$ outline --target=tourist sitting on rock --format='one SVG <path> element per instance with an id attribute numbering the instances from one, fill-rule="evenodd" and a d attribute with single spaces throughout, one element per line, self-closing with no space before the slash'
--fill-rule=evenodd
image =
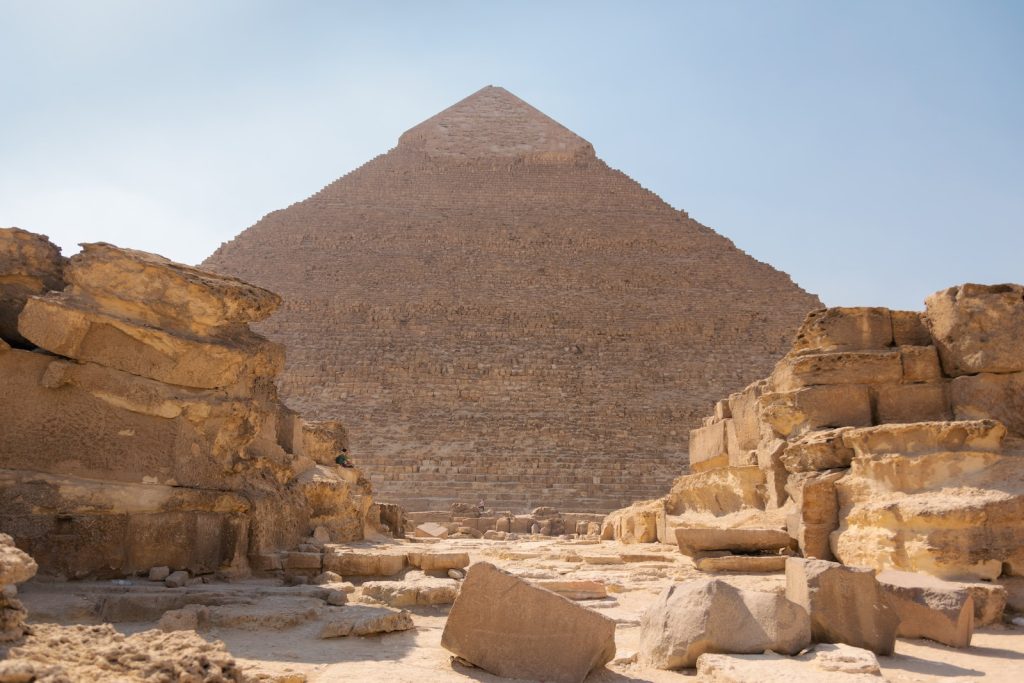
<path id="1" fill-rule="evenodd" d="M 335 462 L 339 465 L 344 468 L 353 468 L 354 466 L 347 454 L 347 448 L 342 448 L 340 454 L 335 458 Z"/>

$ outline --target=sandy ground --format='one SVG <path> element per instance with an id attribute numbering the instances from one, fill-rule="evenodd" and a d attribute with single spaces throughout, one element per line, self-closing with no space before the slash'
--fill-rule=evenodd
<path id="1" fill-rule="evenodd" d="M 414 630 L 374 636 L 318 639 L 319 624 L 313 620 L 277 630 L 248 630 L 237 628 L 214 628 L 201 634 L 206 638 L 222 640 L 247 673 L 286 683 L 297 681 L 384 681 L 389 683 L 435 681 L 498 681 L 507 680 L 452 662 L 450 654 L 439 646 L 448 606 L 412 608 Z M 485 560 L 528 579 L 600 580 L 610 587 L 609 598 L 581 602 L 616 620 L 617 659 L 604 669 L 590 674 L 587 683 L 695 680 L 694 672 L 671 672 L 641 669 L 628 660 L 638 647 L 640 615 L 667 584 L 702 576 L 674 547 L 650 545 L 588 544 L 547 539 L 506 542 L 454 540 L 424 545 L 423 549 L 469 551 L 472 561 Z M 925 640 L 899 640 L 895 656 L 878 658 L 886 679 L 895 682 L 924 681 L 975 681 L 1024 683 L 1024 627 L 1001 625 L 977 630 L 971 648 L 958 650 Z M 29 583 L 21 593 L 30 611 L 30 621 L 86 622 L 95 593 L 109 589 L 109 585 L 80 583 L 50 584 Z M 778 591 L 784 588 L 784 576 L 776 575 L 717 575 L 743 588 Z M 153 621 L 115 623 L 119 631 L 133 633 L 156 627 Z M 230 590 L 267 590 L 273 581 L 231 583 Z M 274 588 L 279 592 L 300 598 L 302 589 Z M 139 587 L 151 591 L 154 585 L 142 581 Z M 349 598 L 358 601 L 359 590 Z"/>

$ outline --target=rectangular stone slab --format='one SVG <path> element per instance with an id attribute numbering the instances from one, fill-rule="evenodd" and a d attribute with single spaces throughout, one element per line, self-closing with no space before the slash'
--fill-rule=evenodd
<path id="1" fill-rule="evenodd" d="M 793 542 L 786 530 L 743 528 L 738 529 L 694 528 L 677 527 L 675 531 L 677 544 L 684 555 L 693 556 L 698 552 L 712 550 L 725 550 L 741 552 L 773 552 L 783 548 L 790 548 Z"/>
<path id="2" fill-rule="evenodd" d="M 502 677 L 547 681 L 553 683 L 581 683 L 592 670 L 609 662 L 615 655 L 615 622 L 550 591 L 532 585 L 487 563 L 480 562 L 470 567 L 444 628 L 441 644 L 446 649 L 489 672 Z"/>

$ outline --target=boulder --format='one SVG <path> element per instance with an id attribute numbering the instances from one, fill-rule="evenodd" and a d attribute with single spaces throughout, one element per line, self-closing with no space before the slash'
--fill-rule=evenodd
<path id="1" fill-rule="evenodd" d="M 786 562 L 786 597 L 806 610 L 810 616 L 812 636 L 815 642 L 842 643 L 870 650 L 876 654 L 889 655 L 893 653 L 896 635 L 899 624 L 899 616 L 887 602 L 873 570 L 846 566 L 822 560 L 789 557 Z"/>
<path id="2" fill-rule="evenodd" d="M 611 512 L 605 519 L 601 531 L 601 540 L 617 540 L 622 543 L 651 543 L 659 540 L 658 530 L 659 520 L 664 517 L 664 503 L 660 500 L 635 502 L 628 507 Z"/>
<path id="3" fill-rule="evenodd" d="M 945 581 L 929 575 L 887 569 L 876 576 L 885 594 L 886 599 L 899 615 L 900 621 L 897 636 L 911 638 L 926 638 L 953 647 L 969 647 L 974 627 L 974 604 L 971 590 L 964 585 Z"/>
<path id="4" fill-rule="evenodd" d="M 400 551 L 383 551 L 352 549 L 341 546 L 327 546 L 323 558 L 323 570 L 334 572 L 342 576 L 393 576 L 399 574 L 405 569 L 407 562 L 407 553 Z"/>
<path id="5" fill-rule="evenodd" d="M 338 637 L 361 636 L 412 629 L 414 624 L 408 611 L 381 607 L 349 604 L 332 611 L 321 627 L 319 637 L 323 639 Z"/>
<path id="6" fill-rule="evenodd" d="M 452 579 L 429 577 L 422 574 L 410 572 L 402 581 L 372 581 L 362 584 L 362 593 L 364 597 L 381 602 L 393 607 L 427 606 L 453 603 L 459 591 L 459 582 Z"/>
<path id="7" fill-rule="evenodd" d="M 939 354 L 945 374 L 953 377 L 981 373 L 1007 373 L 1024 371 L 1024 286 L 1015 284 L 988 285 L 964 284 L 935 293 L 926 299 L 926 321 Z"/>
<path id="8" fill-rule="evenodd" d="M 503 677 L 550 681 L 554 683 L 581 683 L 589 672 L 611 661 L 615 654 L 614 621 L 552 592 L 532 585 L 487 563 L 477 563 L 471 567 L 448 617 L 442 636 L 442 646 L 456 655 L 493 674 Z"/>
<path id="9" fill-rule="evenodd" d="M 166 566 L 160 566 L 158 567 L 152 567 L 148 574 L 148 580 L 158 582 L 164 581 L 171 573 L 170 568 Z"/>
<path id="10" fill-rule="evenodd" d="M 794 351 L 812 350 L 821 351 L 855 351 L 883 349 L 893 345 L 893 325 L 890 311 L 884 308 L 852 307 L 834 307 L 810 312 L 797 333 L 793 346 Z"/>
<path id="11" fill-rule="evenodd" d="M 16 597 L 15 584 L 26 581 L 36 574 L 38 566 L 31 556 L 19 549 L 9 535 L 0 532 L 0 643 L 17 640 L 24 634 L 27 611 Z"/>
<path id="12" fill-rule="evenodd" d="M 49 241 L 47 237 L 16 228 L 0 228 L 0 342 L 6 340 L 18 346 L 28 345 L 28 341 L 18 332 L 18 317 L 26 302 L 31 296 L 40 295 L 52 290 L 64 289 L 63 271 L 66 260 L 61 255 L 60 249 Z"/>
<path id="13" fill-rule="evenodd" d="M 704 654 L 697 659 L 697 675 L 700 682 L 712 683 L 879 683 L 883 680 L 876 656 L 869 651 L 842 644 L 817 644 L 810 652 L 794 657 L 786 657 L 771 653 L 748 655 Z"/>
<path id="14" fill-rule="evenodd" d="M 407 556 L 410 565 L 425 571 L 441 571 L 446 572 L 453 569 L 461 569 L 468 566 L 470 561 L 468 553 L 462 552 L 442 552 L 420 551 L 410 551 Z"/>
<path id="15" fill-rule="evenodd" d="M 676 479 L 670 492 L 666 497 L 664 506 L 668 514 L 679 514 L 685 511 L 706 512 L 716 516 L 724 515 L 744 509 L 764 509 L 763 487 L 765 479 L 764 472 L 757 466 L 723 468 L 695 474 L 681 476 Z M 662 539 L 663 542 L 671 542 L 671 539 Z"/>
<path id="16" fill-rule="evenodd" d="M 771 553 L 776 554 L 781 550 L 790 548 L 793 542 L 785 530 L 768 528 L 696 528 L 676 527 L 675 531 L 676 541 L 682 554 L 693 557 L 704 551 L 724 550 L 742 553 Z"/>
<path id="17" fill-rule="evenodd" d="M 788 655 L 796 654 L 809 644 L 811 635 L 809 619 L 805 610 L 779 594 L 740 590 L 720 580 L 696 580 L 667 587 L 642 616 L 638 661 L 644 666 L 661 669 L 678 669 L 694 667 L 699 656 L 708 652 L 750 654 L 771 650 Z"/>
<path id="18" fill-rule="evenodd" d="M 184 587 L 188 582 L 190 577 L 188 572 L 183 570 L 175 571 L 169 574 L 164 581 L 165 585 L 170 588 L 177 588 Z"/>

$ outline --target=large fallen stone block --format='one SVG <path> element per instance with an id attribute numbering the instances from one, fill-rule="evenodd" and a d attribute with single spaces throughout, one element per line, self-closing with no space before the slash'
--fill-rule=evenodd
<path id="1" fill-rule="evenodd" d="M 704 551 L 724 550 L 740 553 L 777 553 L 782 550 L 791 548 L 793 541 L 786 531 L 780 529 L 762 528 L 694 528 L 676 527 L 675 532 L 677 544 L 682 554 L 693 557 Z"/>
<path id="2" fill-rule="evenodd" d="M 812 637 L 815 642 L 843 643 L 884 655 L 892 654 L 900 617 L 887 602 L 873 570 L 846 566 L 822 560 L 798 558 L 788 558 L 786 564 L 786 598 L 806 609 L 810 616 Z"/>
<path id="3" fill-rule="evenodd" d="M 29 297 L 64 288 L 63 270 L 66 260 L 61 256 L 60 249 L 44 236 L 16 228 L 0 228 L 0 340 L 7 340 L 19 346 L 27 345 L 28 341 L 20 334 L 17 327 L 18 317 Z"/>
<path id="4" fill-rule="evenodd" d="M 1002 422 L 1010 433 L 1019 437 L 1024 436 L 1024 372 L 1007 374 L 982 373 L 977 375 L 956 377 L 951 383 L 951 399 L 953 411 L 958 420 L 972 420 L 990 418 Z"/>
<path id="5" fill-rule="evenodd" d="M 707 652 L 730 653 L 763 653 L 766 649 L 793 656 L 809 644 L 811 635 L 809 619 L 805 610 L 779 594 L 740 590 L 720 580 L 696 580 L 667 587 L 642 616 L 638 660 L 642 665 L 660 669 L 681 669 L 695 666 L 699 656 Z"/>
<path id="6" fill-rule="evenodd" d="M 425 571 L 446 571 L 452 569 L 460 569 L 468 566 L 470 562 L 468 553 L 461 552 L 410 551 L 407 556 L 410 565 Z"/>
<path id="7" fill-rule="evenodd" d="M 810 312 L 798 331 L 793 347 L 794 351 L 810 350 L 825 351 L 855 351 L 883 349 L 893 345 L 893 328 L 890 311 L 884 308 L 852 307 L 834 307 Z"/>
<path id="8" fill-rule="evenodd" d="M 24 634 L 27 611 L 19 600 L 15 596 L 14 584 L 26 581 L 34 576 L 38 568 L 33 558 L 18 548 L 9 534 L 0 533 L 0 643 L 17 640 Z"/>
<path id="9" fill-rule="evenodd" d="M 502 677 L 550 681 L 558 683 L 580 683 L 593 670 L 611 661 L 615 653 L 615 622 L 556 594 L 532 585 L 487 563 L 477 563 L 470 568 L 445 625 L 441 643 L 444 648 L 489 672 Z"/>
<path id="10" fill-rule="evenodd" d="M 695 558 L 694 565 L 699 571 L 707 573 L 769 573 L 784 572 L 787 555 L 744 555 L 724 554 L 720 555 L 713 551 L 707 555 Z"/>
<path id="11" fill-rule="evenodd" d="M 85 362 L 90 362 L 175 385 L 207 389 L 224 387 L 255 378 L 273 378 L 283 369 L 284 353 L 281 347 L 245 329 L 231 336 L 201 337 L 176 333 L 86 307 L 84 303 L 65 293 L 51 293 L 47 296 L 31 298 L 26 304 L 19 318 L 19 331 L 31 342 L 53 353 Z"/>
<path id="12" fill-rule="evenodd" d="M 848 385 L 813 386 L 791 391 L 766 393 L 759 398 L 762 419 L 779 437 L 786 438 L 796 437 L 809 431 L 848 426 L 870 426 L 872 422 L 872 408 L 869 388 L 864 385 Z"/>
<path id="13" fill-rule="evenodd" d="M 450 604 L 455 600 L 459 589 L 459 582 L 454 579 L 430 577 L 417 573 L 409 572 L 402 581 L 370 581 L 362 584 L 362 592 L 363 596 L 394 607 L 424 606 Z"/>
<path id="14" fill-rule="evenodd" d="M 351 576 L 391 576 L 401 573 L 407 565 L 407 554 L 403 551 L 386 551 L 351 549 L 340 546 L 327 546 L 324 553 L 322 566 L 324 571 L 332 571 L 344 577 Z"/>
<path id="15" fill-rule="evenodd" d="M 333 611 L 321 628 L 319 637 L 324 639 L 337 637 L 362 636 L 410 629 L 415 626 L 408 611 L 362 605 L 345 605 Z"/>
<path id="16" fill-rule="evenodd" d="M 925 318 L 947 375 L 956 376 L 980 373 L 1007 373 L 1024 371 L 1024 286 L 1015 284 L 987 285 L 965 284 L 935 293 L 927 298 Z"/>
<path id="17" fill-rule="evenodd" d="M 869 651 L 842 644 L 817 644 L 810 652 L 796 657 L 787 657 L 771 653 L 756 655 L 703 654 L 699 657 L 697 663 L 698 680 L 705 683 L 878 683 L 883 680 L 876 656 Z"/>
<path id="18" fill-rule="evenodd" d="M 895 570 L 887 570 L 878 574 L 877 579 L 884 591 L 886 600 L 896 611 L 900 619 L 897 636 L 911 638 L 927 638 L 954 647 L 969 647 L 974 627 L 974 604 L 970 589 L 964 585 L 945 581 L 929 575 Z"/>
<path id="19" fill-rule="evenodd" d="M 876 350 L 789 354 L 777 363 L 771 377 L 771 384 L 776 391 L 789 391 L 804 387 L 819 385 L 865 384 L 900 383 L 903 373 L 900 352 L 891 350 Z"/>
<path id="20" fill-rule="evenodd" d="M 440 539 L 447 538 L 449 532 L 447 527 L 435 522 L 427 522 L 416 526 L 414 533 L 414 538 L 438 538 Z"/>

